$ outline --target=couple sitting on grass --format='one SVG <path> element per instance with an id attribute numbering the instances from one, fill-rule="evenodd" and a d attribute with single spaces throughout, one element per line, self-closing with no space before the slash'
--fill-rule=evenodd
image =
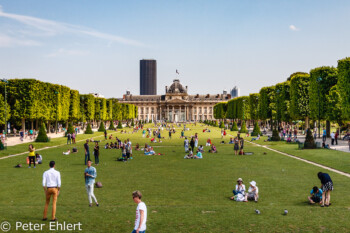
<path id="1" fill-rule="evenodd" d="M 258 188 L 255 181 L 251 181 L 250 184 L 248 191 L 248 193 L 246 193 L 246 189 L 244 184 L 242 178 L 238 178 L 237 183 L 234 190 L 233 191 L 234 196 L 231 197 L 231 200 L 233 200 L 241 202 L 246 202 L 249 200 L 251 200 L 257 202 L 259 197 L 258 192 Z"/>
<path id="2" fill-rule="evenodd" d="M 189 150 L 189 154 L 184 157 L 186 159 L 192 159 L 192 158 L 196 159 L 200 159 L 204 158 L 202 156 L 202 152 L 199 150 L 197 150 L 197 154 L 195 155 L 193 155 L 193 152 L 191 148 Z"/>

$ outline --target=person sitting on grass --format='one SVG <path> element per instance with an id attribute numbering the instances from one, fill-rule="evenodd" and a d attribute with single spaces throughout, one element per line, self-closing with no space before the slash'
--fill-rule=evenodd
<path id="1" fill-rule="evenodd" d="M 260 134 L 258 134 L 256 138 L 252 138 L 251 141 L 255 141 L 260 139 Z"/>
<path id="2" fill-rule="evenodd" d="M 234 141 L 232 137 L 231 136 L 229 143 L 230 144 L 234 144 Z"/>
<path id="3" fill-rule="evenodd" d="M 211 146 L 212 143 L 210 138 L 209 137 L 206 143 L 206 146 Z"/>
<path id="4" fill-rule="evenodd" d="M 63 152 L 63 155 L 69 155 L 71 152 L 69 148 L 67 151 L 68 152 Z"/>
<path id="5" fill-rule="evenodd" d="M 110 141 L 113 137 L 112 133 L 109 137 L 109 139 Z"/>
<path id="6" fill-rule="evenodd" d="M 236 195 L 241 194 L 244 198 L 245 192 L 245 184 L 244 186 L 242 178 L 238 178 L 237 183 L 234 190 L 232 191 L 234 195 L 234 196 L 231 197 L 231 200 L 234 200 Z"/>
<path id="7" fill-rule="evenodd" d="M 40 154 L 36 153 L 36 164 L 42 164 L 42 156 Z"/>
<path id="8" fill-rule="evenodd" d="M 154 155 L 155 154 L 155 150 L 154 152 L 153 147 L 149 146 L 146 148 L 145 147 L 144 154 L 145 155 Z"/>
<path id="9" fill-rule="evenodd" d="M 189 151 L 188 155 L 184 155 L 186 156 L 183 158 L 188 159 L 192 159 L 193 157 L 193 152 L 190 148 Z"/>
<path id="10" fill-rule="evenodd" d="M 204 149 L 202 145 L 201 144 L 198 148 L 198 152 L 199 150 L 202 154 L 204 151 Z"/>
<path id="11" fill-rule="evenodd" d="M 314 186 L 312 190 L 310 192 L 311 196 L 308 196 L 308 201 L 309 199 L 310 204 L 320 203 L 321 205 L 322 201 L 322 196 L 323 192 L 321 188 L 320 190 L 317 186 Z"/>
<path id="12" fill-rule="evenodd" d="M 292 141 L 291 137 L 288 136 L 286 141 L 287 143 L 291 143 Z"/>
<path id="13" fill-rule="evenodd" d="M 135 150 L 139 151 L 140 149 L 140 145 L 137 143 L 136 142 L 135 149 Z"/>
<path id="14" fill-rule="evenodd" d="M 72 152 L 73 153 L 77 153 L 78 151 L 79 150 L 75 147 L 73 147 Z"/>
<path id="15" fill-rule="evenodd" d="M 109 143 L 107 142 L 104 148 L 106 149 L 110 149 Z"/>
<path id="16" fill-rule="evenodd" d="M 197 149 L 197 153 L 198 154 L 194 155 L 194 159 L 202 159 L 203 158 L 202 153 L 198 150 Z"/>
<path id="17" fill-rule="evenodd" d="M 255 181 L 251 181 L 250 184 L 248 191 L 249 192 L 245 194 L 245 198 L 244 202 L 248 202 L 246 201 L 251 200 L 257 202 L 258 200 L 258 186 L 257 188 L 256 183 Z"/>
<path id="18" fill-rule="evenodd" d="M 212 144 L 211 149 L 210 148 L 209 153 L 217 153 L 217 152 L 216 148 L 214 144 Z"/>

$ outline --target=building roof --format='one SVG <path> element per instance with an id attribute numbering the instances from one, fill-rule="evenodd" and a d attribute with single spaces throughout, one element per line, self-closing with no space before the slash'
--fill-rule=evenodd
<path id="1" fill-rule="evenodd" d="M 181 84 L 179 79 L 174 79 L 172 84 L 171 85 L 167 90 L 167 93 L 187 93 L 187 88 L 184 88 L 182 84 Z"/>

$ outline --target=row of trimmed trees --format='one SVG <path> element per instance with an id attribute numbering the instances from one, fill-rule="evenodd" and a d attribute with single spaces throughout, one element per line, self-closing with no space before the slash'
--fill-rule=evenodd
<path id="1" fill-rule="evenodd" d="M 133 119 L 137 117 L 137 106 L 130 104 L 118 103 L 117 99 L 96 98 L 93 94 L 80 94 L 77 90 L 73 90 L 65 86 L 43 82 L 33 79 L 9 79 L 6 87 L 7 93 L 7 120 L 13 126 L 22 127 L 22 130 L 25 130 L 25 125 L 29 123 L 29 128 L 34 129 L 38 129 L 39 122 L 47 123 L 47 130 L 49 130 L 51 123 L 59 122 L 64 123 L 68 126 L 68 122 L 76 123 L 77 122 L 101 122 L 118 120 L 119 121 Z M 5 83 L 0 83 L 0 126 L 3 130 L 5 122 L 5 106 L 4 95 Z"/>
<path id="2" fill-rule="evenodd" d="M 309 119 L 315 122 L 319 120 L 327 122 L 327 130 L 329 133 L 330 127 L 330 122 L 337 122 L 341 127 L 345 122 L 350 120 L 350 58 L 346 58 L 338 61 L 338 68 L 325 66 L 313 69 L 308 73 L 300 72 L 294 73 L 284 82 L 271 86 L 261 88 L 259 93 L 254 93 L 247 96 L 238 97 L 226 102 L 219 103 L 214 106 L 214 117 L 217 119 L 247 120 L 267 122 L 268 121 L 273 122 L 272 126 L 286 122 L 299 121 L 297 120 L 305 121 L 305 128 L 309 128 Z"/>

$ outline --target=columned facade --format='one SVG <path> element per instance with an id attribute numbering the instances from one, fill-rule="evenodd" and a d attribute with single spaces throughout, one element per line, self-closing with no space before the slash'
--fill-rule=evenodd
<path id="1" fill-rule="evenodd" d="M 213 108 L 216 103 L 226 101 L 230 99 L 230 95 L 225 93 L 221 94 L 213 95 L 208 94 L 204 95 L 189 95 L 187 92 L 187 86 L 183 87 L 178 79 L 175 79 L 170 87 L 166 87 L 166 95 L 143 95 L 135 96 L 129 93 L 123 96 L 123 100 L 122 98 L 119 103 L 130 103 L 136 105 L 138 108 L 138 119 L 141 120 L 153 120 L 151 121 L 166 120 L 172 122 L 183 122 L 205 120 L 214 120 L 213 112 Z"/>

